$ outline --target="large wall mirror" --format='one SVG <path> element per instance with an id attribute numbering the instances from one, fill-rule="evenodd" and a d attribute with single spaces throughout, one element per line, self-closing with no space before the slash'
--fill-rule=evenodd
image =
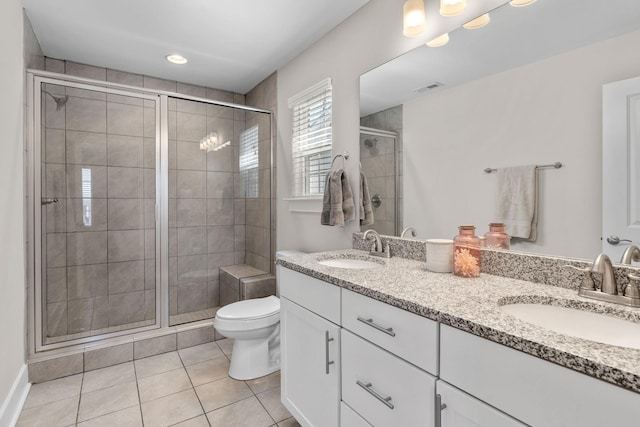
<path id="1" fill-rule="evenodd" d="M 512 250 L 591 259 L 602 250 L 602 132 L 602 86 L 609 83 L 640 76 L 640 0 L 538 0 L 529 6 L 518 8 L 506 4 L 492 11 L 489 25 L 475 30 L 460 28 L 450 33 L 450 43 L 438 48 L 419 47 L 360 76 L 361 125 L 379 127 L 371 121 L 392 113 L 402 115 L 397 137 L 398 172 L 397 194 L 399 223 L 416 228 L 419 238 L 450 238 L 456 234 L 458 225 L 475 224 L 479 235 L 484 234 L 493 220 L 497 182 L 495 173 L 487 174 L 485 168 L 564 163 L 561 169 L 540 169 L 538 173 L 538 235 L 536 241 L 512 240 Z"/>

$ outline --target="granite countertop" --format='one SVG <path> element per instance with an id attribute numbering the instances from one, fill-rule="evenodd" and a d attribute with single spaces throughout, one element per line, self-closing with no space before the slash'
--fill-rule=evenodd
<path id="1" fill-rule="evenodd" d="M 372 259 L 365 251 L 349 249 L 336 251 L 294 256 L 277 260 L 280 265 L 442 323 L 586 374 L 628 389 L 640 393 L 640 350 L 609 345 L 557 333 L 521 320 L 500 310 L 498 306 L 510 303 L 538 302 L 580 308 L 607 314 L 640 323 L 640 309 L 578 297 L 575 290 L 481 273 L 479 278 L 460 278 L 451 274 L 433 273 L 426 270 L 425 263 L 401 258 L 373 259 L 382 264 L 380 268 L 356 270 L 324 266 L 318 263 L 319 259 L 343 258 Z"/>

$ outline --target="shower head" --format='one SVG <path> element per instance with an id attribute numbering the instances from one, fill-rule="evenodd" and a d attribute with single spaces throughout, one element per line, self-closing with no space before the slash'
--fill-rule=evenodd
<path id="1" fill-rule="evenodd" d="M 52 98 L 56 103 L 56 111 L 58 111 L 62 109 L 66 103 L 68 101 L 69 97 L 68 95 L 62 96 L 57 96 L 43 89 L 43 93 L 45 93 L 52 97 Z"/>
<path id="2" fill-rule="evenodd" d="M 364 142 L 365 147 L 369 148 L 373 148 L 375 144 L 378 140 L 378 138 L 374 138 L 373 140 L 371 139 L 366 139 Z"/>

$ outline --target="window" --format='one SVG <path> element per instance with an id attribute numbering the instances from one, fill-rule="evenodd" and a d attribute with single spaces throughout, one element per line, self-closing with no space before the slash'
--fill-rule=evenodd
<path id="1" fill-rule="evenodd" d="M 257 125 L 243 131 L 240 135 L 239 167 L 242 186 L 246 198 L 257 198 L 259 194 L 259 129 Z"/>
<path id="2" fill-rule="evenodd" d="M 293 189 L 293 197 L 315 196 L 323 194 L 326 175 L 329 171 L 331 164 L 332 130 L 331 126 L 332 116 L 332 97 L 331 80 L 327 79 L 320 82 L 289 99 L 289 107 L 292 111 L 292 159 L 294 188 Z"/>

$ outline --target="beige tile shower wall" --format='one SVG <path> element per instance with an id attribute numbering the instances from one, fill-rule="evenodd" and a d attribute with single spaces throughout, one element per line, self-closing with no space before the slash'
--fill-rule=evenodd
<path id="1" fill-rule="evenodd" d="M 47 336 L 52 337 L 86 332 L 155 318 L 155 226 L 153 220 L 145 222 L 145 206 L 153 208 L 155 201 L 155 152 L 144 148 L 155 142 L 155 110 L 153 104 L 145 106 L 142 99 L 109 96 L 100 92 L 47 85 L 46 90 L 56 95 L 69 96 L 66 106 L 59 110 L 51 97 L 44 95 L 43 151 L 45 164 L 43 178 L 43 196 L 57 198 L 59 202 L 47 205 L 44 213 L 46 232 L 42 243 L 46 249 Z M 90 188 L 83 191 L 83 176 L 89 178 Z M 97 75 L 99 70 L 86 69 Z"/>
<path id="2" fill-rule="evenodd" d="M 398 233 L 403 229 L 403 203 L 402 178 L 403 174 L 402 159 L 402 104 L 361 118 L 361 125 L 367 127 L 395 132 L 397 133 L 395 152 L 395 167 L 398 172 L 398 185 L 396 186 L 394 174 L 394 152 L 384 144 L 379 144 L 372 150 L 364 146 L 365 139 L 373 139 L 368 135 L 360 135 L 360 156 L 362 168 L 368 179 L 370 193 L 372 197 L 376 194 L 382 195 L 383 203 L 379 208 L 373 208 L 375 223 L 364 228 L 371 228 L 382 234 L 395 235 L 394 224 L 396 217 L 396 212 L 391 203 L 384 203 L 384 199 L 396 197 L 398 208 L 397 213 Z"/>
<path id="3" fill-rule="evenodd" d="M 238 135 L 244 129 L 245 113 L 229 107 L 216 106 L 185 100 L 172 100 L 169 106 L 169 194 L 170 209 L 169 232 L 170 314 L 179 314 L 202 310 L 218 306 L 220 302 L 219 267 L 244 262 L 244 200 L 236 195 L 234 184 L 238 161 Z M 243 98 L 233 94 L 218 91 L 214 94 L 205 88 L 179 84 L 179 88 L 191 95 L 202 97 L 211 97 L 228 102 L 243 103 Z M 199 149 L 199 141 L 211 132 L 216 132 L 221 141 L 230 141 L 231 145 L 218 151 L 207 152 Z"/>
<path id="4" fill-rule="evenodd" d="M 169 100 L 169 235 L 170 313 L 177 314 L 218 306 L 219 296 L 218 267 L 245 262 L 245 199 L 236 197 L 233 184 L 237 175 L 238 136 L 245 126 L 245 112 L 226 107 L 206 105 L 182 100 Z M 155 197 L 151 169 L 154 165 L 155 146 L 152 108 L 146 103 L 143 107 L 142 152 L 135 150 L 114 157 L 115 151 L 107 150 L 107 160 L 112 166 L 93 165 L 99 178 L 115 185 L 122 180 L 142 181 L 142 198 L 136 201 L 126 189 L 107 208 L 107 226 L 120 226 L 126 229 L 109 231 L 106 237 L 122 244 L 107 254 L 117 259 L 121 268 L 109 267 L 106 272 L 94 267 L 90 272 L 97 280 L 92 294 L 94 311 L 92 317 L 113 315 L 128 321 L 143 313 L 145 318 L 153 318 L 155 314 L 155 266 L 154 215 Z M 185 94 L 244 105 L 244 96 L 224 91 L 60 60 L 45 58 L 46 70 L 100 80 Z M 68 294 L 64 295 L 63 285 L 68 268 L 61 268 L 50 277 L 58 283 L 49 287 L 55 296 L 49 313 L 58 313 L 59 322 L 51 322 L 61 331 L 69 331 L 68 322 L 62 321 L 69 311 Z M 205 153 L 199 150 L 198 142 L 204 135 L 214 130 L 232 142 L 232 146 L 217 152 Z M 126 138 L 107 138 L 106 148 L 127 146 Z M 126 106 L 112 110 L 127 119 L 136 109 Z M 94 156 L 103 156 L 103 152 L 87 154 L 80 151 L 72 156 L 89 156 L 81 161 L 96 162 Z M 133 256 L 143 248 L 144 260 L 130 260 L 120 259 Z M 68 244 L 53 233 L 52 247 Z M 131 163 L 137 163 L 141 159 L 143 163 L 141 178 Z M 108 101 L 115 103 L 127 102 L 120 97 L 109 95 Z M 117 281 L 111 277 L 135 277 L 137 280 Z M 88 313 L 88 300 L 86 305 L 72 308 Z M 108 293 L 107 307 L 100 305 L 107 297 L 103 294 L 105 285 Z M 103 231 L 93 236 L 94 240 L 105 239 Z M 60 168 L 53 163 L 51 174 L 60 173 Z M 129 215 L 138 211 L 142 199 L 142 215 Z M 137 134 L 122 136 L 139 138 Z"/>
<path id="5" fill-rule="evenodd" d="M 276 201 L 275 182 L 271 192 L 271 173 L 276 174 L 275 152 L 271 153 L 271 139 L 276 140 L 276 127 L 271 125 L 269 115 L 260 113 L 247 113 L 247 128 L 259 124 L 259 197 L 246 200 L 246 263 L 266 272 L 272 272 L 275 251 L 276 219 Z M 275 112 L 277 103 L 277 74 L 273 73 L 249 92 L 245 97 L 248 105 Z M 274 163 L 272 168 L 272 158 Z"/>

